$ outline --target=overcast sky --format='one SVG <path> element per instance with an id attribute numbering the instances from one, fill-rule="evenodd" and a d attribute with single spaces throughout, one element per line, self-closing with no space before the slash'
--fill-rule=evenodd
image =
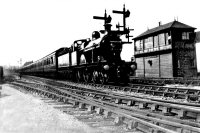
<path id="1" fill-rule="evenodd" d="M 106 8 L 107 14 L 111 14 L 112 18 L 113 30 L 118 21 L 122 24 L 122 19 L 120 15 L 114 14 L 113 15 L 112 10 L 122 10 L 124 3 L 126 8 L 130 10 L 131 14 L 127 21 L 127 23 L 130 28 L 134 28 L 132 35 L 136 36 L 147 30 L 147 28 L 155 28 L 160 20 L 164 24 L 172 21 L 178 17 L 178 21 L 182 22 L 191 26 L 196 27 L 198 32 L 200 29 L 199 7 L 200 3 L 199 0 L 0 0 L 0 65 L 19 65 L 19 61 L 22 57 L 22 63 L 33 60 L 34 61 L 62 47 L 67 47 L 71 45 L 74 40 L 80 39 L 89 38 L 94 30 L 99 30 L 103 29 L 103 21 L 93 20 L 93 16 L 103 16 Z M 130 59 L 133 54 L 133 45 L 127 44 L 123 50 L 122 58 L 127 60 Z"/>

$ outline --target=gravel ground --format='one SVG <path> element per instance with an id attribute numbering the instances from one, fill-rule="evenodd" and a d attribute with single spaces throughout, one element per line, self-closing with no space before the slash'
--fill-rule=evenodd
<path id="1" fill-rule="evenodd" d="M 78 119 L 71 115 L 64 113 L 61 111 L 46 103 L 39 97 L 35 97 L 30 94 L 25 94 L 15 89 L 14 89 L 8 85 L 2 85 L 1 95 L 0 98 L 0 133 L 103 133 L 107 132 L 108 133 L 112 132 L 114 133 L 115 131 L 111 131 L 107 129 L 97 128 L 92 127 L 78 120 Z"/>

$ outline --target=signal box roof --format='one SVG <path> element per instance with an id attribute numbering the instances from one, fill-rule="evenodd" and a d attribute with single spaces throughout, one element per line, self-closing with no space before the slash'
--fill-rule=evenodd
<path id="1" fill-rule="evenodd" d="M 166 24 L 161 25 L 157 27 L 150 29 L 149 29 L 133 39 L 134 40 L 141 38 L 142 38 L 149 35 L 150 34 L 151 34 L 161 31 L 172 28 L 183 29 L 197 29 L 195 28 L 190 26 L 175 20 L 175 21 L 170 22 Z"/>
<path id="2" fill-rule="evenodd" d="M 196 38 L 195 40 L 198 44 L 200 41 L 200 31 L 199 31 L 197 32 L 196 33 Z"/>

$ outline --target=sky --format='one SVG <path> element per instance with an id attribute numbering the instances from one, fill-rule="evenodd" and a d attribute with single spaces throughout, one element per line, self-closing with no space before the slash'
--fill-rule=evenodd
<path id="1" fill-rule="evenodd" d="M 27 61 L 35 61 L 62 47 L 68 47 L 72 44 L 74 40 L 89 38 L 91 38 L 92 32 L 96 30 L 103 30 L 103 21 L 95 20 L 94 21 L 93 16 L 103 16 L 106 8 L 107 14 L 112 16 L 112 29 L 115 29 L 115 25 L 119 22 L 122 25 L 122 17 L 118 14 L 113 14 L 111 10 L 123 10 L 123 3 L 131 12 L 130 16 L 127 20 L 127 25 L 132 29 L 131 34 L 135 37 L 148 29 L 157 27 L 159 20 L 163 24 L 173 21 L 175 18 L 179 21 L 191 26 L 196 27 L 196 31 L 200 31 L 200 19 L 198 15 L 199 10 L 199 0 L 130 0 L 0 0 L 0 65 L 5 65 L 9 66 L 14 65 L 20 66 L 20 58 L 21 60 L 21 65 Z M 122 53 L 122 59 L 129 60 L 134 53 L 134 48 L 133 44 L 125 44 Z M 200 53 L 197 52 L 197 60 L 200 56 Z M 197 51 L 199 51 L 200 46 L 197 46 Z M 200 64 L 199 60 L 197 64 Z"/>

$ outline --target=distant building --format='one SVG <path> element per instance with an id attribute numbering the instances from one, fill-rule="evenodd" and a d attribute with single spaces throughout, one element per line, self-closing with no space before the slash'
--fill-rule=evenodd
<path id="1" fill-rule="evenodd" d="M 138 36 L 134 38 L 135 57 L 137 65 L 136 76 L 143 77 L 166 77 L 164 78 L 171 77 L 188 77 L 197 76 L 197 65 L 196 61 L 195 42 L 195 33 L 194 31 L 196 28 L 190 26 L 177 21 L 171 21 L 173 22 L 161 25 L 159 22 L 159 26 L 148 30 Z"/>

